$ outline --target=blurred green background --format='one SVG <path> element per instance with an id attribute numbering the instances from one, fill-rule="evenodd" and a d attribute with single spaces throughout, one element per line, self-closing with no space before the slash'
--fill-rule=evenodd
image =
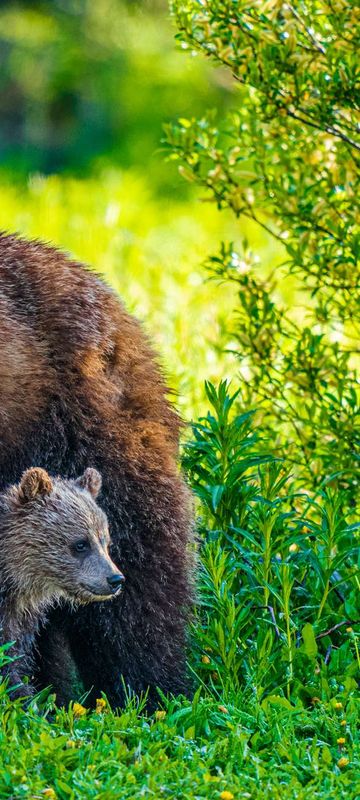
<path id="1" fill-rule="evenodd" d="M 48 2 L 0 2 L 0 190 L 0 228 L 51 241 L 85 261 L 103 274 L 122 296 L 128 308 L 142 320 L 158 348 L 170 383 L 178 390 L 181 410 L 188 418 L 201 411 L 204 377 L 216 381 L 234 372 L 230 355 L 222 354 L 222 327 L 233 305 L 232 286 L 218 287 L 208 280 L 201 263 L 209 252 L 217 251 L 220 239 L 230 240 L 245 234 L 266 264 L 274 255 L 274 246 L 261 231 L 243 223 L 238 231 L 234 220 L 204 200 L 178 174 L 161 145 L 163 124 L 181 117 L 198 116 L 211 107 L 223 108 L 232 104 L 236 90 L 227 76 L 202 59 L 181 52 L 165 0 L 143 0 L 135 3 L 120 0 L 55 0 Z"/>
<path id="2" fill-rule="evenodd" d="M 1 153 L 6 165 L 19 175 L 36 170 L 46 174 L 62 171 L 83 175 L 110 164 L 125 168 L 136 166 L 146 172 L 161 191 L 173 188 L 170 171 L 164 168 L 157 152 L 163 120 L 192 113 L 209 105 L 227 103 L 227 93 L 211 68 L 207 71 L 198 59 L 186 59 L 176 49 L 166 0 L 146 0 L 128 3 L 117 0 L 60 0 L 40 2 L 1 3 L 0 29 L 1 45 Z"/>

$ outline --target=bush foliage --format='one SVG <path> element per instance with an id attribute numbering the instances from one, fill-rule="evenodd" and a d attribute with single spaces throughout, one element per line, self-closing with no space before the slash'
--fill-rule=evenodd
<path id="1" fill-rule="evenodd" d="M 356 628 L 359 622 L 359 551 L 357 535 L 358 524 L 349 524 L 346 518 L 343 493 L 326 486 L 313 495 L 297 488 L 297 482 L 287 474 L 283 463 L 265 454 L 257 430 L 253 428 L 253 412 L 236 413 L 237 393 L 231 395 L 224 381 L 217 390 L 209 383 L 206 388 L 212 411 L 194 427 L 194 438 L 187 444 L 184 460 L 193 487 L 201 502 L 199 526 L 202 534 L 199 607 L 194 629 L 198 669 L 204 682 L 215 692 L 220 690 L 225 698 L 235 690 L 247 691 L 260 701 L 279 692 L 290 701 L 308 706 L 318 702 L 330 702 L 337 692 L 348 698 L 357 690 L 360 660 Z"/>
<path id="2" fill-rule="evenodd" d="M 249 218 L 270 233 L 282 247 L 283 261 L 265 279 L 245 239 L 238 253 L 232 243 L 222 243 L 218 255 L 208 257 L 206 264 L 213 278 L 236 285 L 238 302 L 228 326 L 228 347 L 239 362 L 238 391 L 234 395 L 224 383 L 206 388 L 212 411 L 194 427 L 194 439 L 186 446 L 185 464 L 200 502 L 200 522 L 203 533 L 200 603 L 196 631 L 202 679 L 214 687 L 246 686 L 260 699 L 279 691 L 289 700 L 309 704 L 331 698 L 335 690 L 350 694 L 357 689 L 360 666 L 357 633 L 360 616 L 359 595 L 358 497 L 359 427 L 358 335 L 360 330 L 359 257 L 360 252 L 358 47 L 360 30 L 360 11 L 354 2 L 236 2 L 229 0 L 173 0 L 172 7 L 182 43 L 228 69 L 233 79 L 236 107 L 224 119 L 213 113 L 166 127 L 167 141 L 184 177 L 206 190 L 206 196 L 221 209 L 230 208 L 240 221 Z M 285 283 L 294 288 L 296 303 L 287 307 L 279 301 L 279 287 Z"/>
<path id="3" fill-rule="evenodd" d="M 360 326 L 360 288 L 358 264 L 360 251 L 359 164 L 360 155 L 358 50 L 360 33 L 360 13 L 357 1 L 284 3 L 275 1 L 250 3 L 231 0 L 174 0 L 172 5 L 181 41 L 229 70 L 237 87 L 235 109 L 224 118 L 217 119 L 212 114 L 200 119 L 183 120 L 167 129 L 167 139 L 185 177 L 203 187 L 219 208 L 230 208 L 239 219 L 250 218 L 272 233 L 283 249 L 283 263 L 265 280 L 254 267 L 254 259 L 246 241 L 238 254 L 229 244 L 223 244 L 219 255 L 209 257 L 208 264 L 215 277 L 236 283 L 239 301 L 229 332 L 229 345 L 239 358 L 242 390 L 247 405 L 261 408 L 263 429 L 272 440 L 272 450 L 294 462 L 309 487 L 317 487 L 333 473 L 349 494 L 348 503 L 356 503 L 360 437 L 359 418 L 359 384 L 356 372 Z M 286 283 L 297 287 L 297 303 L 287 308 L 279 302 L 279 289 Z"/>

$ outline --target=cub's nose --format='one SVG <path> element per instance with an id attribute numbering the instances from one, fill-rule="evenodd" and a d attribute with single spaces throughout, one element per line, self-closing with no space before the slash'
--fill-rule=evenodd
<path id="1" fill-rule="evenodd" d="M 118 589 L 121 586 L 125 579 L 123 575 L 119 574 L 115 574 L 107 578 L 107 581 L 110 587 L 114 590 Z"/>

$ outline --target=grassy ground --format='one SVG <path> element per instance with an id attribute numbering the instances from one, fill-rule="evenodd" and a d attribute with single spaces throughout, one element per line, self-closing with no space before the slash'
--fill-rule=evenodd
<path id="1" fill-rule="evenodd" d="M 51 724 L 32 710 L 25 713 L 15 704 L 9 705 L 3 697 L 1 718 L 0 773 L 0 798 L 44 798 L 113 800 L 124 798 L 135 800 L 141 797 L 192 800 L 207 798 L 226 800 L 237 798 L 300 800 L 359 798 L 359 742 L 356 738 L 356 711 L 353 700 L 344 708 L 337 708 L 334 701 L 326 706 L 319 703 L 310 711 L 286 706 L 286 701 L 273 698 L 259 706 L 248 697 L 240 696 L 226 707 L 211 697 L 196 698 L 193 703 L 173 703 L 150 718 L 138 713 L 133 703 L 121 714 L 115 715 L 101 702 L 96 712 L 83 714 L 82 706 L 75 706 L 69 713 L 59 712 Z"/>

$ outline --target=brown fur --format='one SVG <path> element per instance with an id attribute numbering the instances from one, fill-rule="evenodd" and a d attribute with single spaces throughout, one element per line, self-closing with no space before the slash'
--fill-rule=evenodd
<path id="1" fill-rule="evenodd" d="M 34 668 L 35 638 L 41 622 L 45 623 L 47 611 L 61 599 L 69 601 L 74 605 L 113 598 L 122 586 L 123 576 L 109 557 L 108 550 L 110 542 L 106 516 L 94 501 L 101 485 L 100 474 L 89 468 L 78 480 L 51 479 L 47 472 L 40 468 L 31 468 L 24 473 L 19 484 L 12 486 L 0 496 L 0 618 L 2 643 L 13 642 L 9 654 L 16 659 L 4 669 L 14 696 L 32 695 L 36 689 L 30 684 L 24 686 L 24 677 L 30 677 Z"/>
<path id="2" fill-rule="evenodd" d="M 136 691 L 150 687 L 150 696 L 156 699 L 156 685 L 165 691 L 184 691 L 184 629 L 189 599 L 189 558 L 187 552 L 190 522 L 190 502 L 176 464 L 180 421 L 166 397 L 167 392 L 151 348 L 137 321 L 128 315 L 114 294 L 98 277 L 50 246 L 2 235 L 0 242 L 0 458 L 2 485 L 18 479 L 23 469 L 39 463 L 51 472 L 73 477 L 90 463 L 99 468 L 103 478 L 102 504 L 108 516 L 112 535 L 114 561 L 126 571 L 126 587 L 122 598 L 104 606 L 99 604 L 60 616 L 53 612 L 39 642 L 38 677 L 39 687 L 53 683 L 61 701 L 72 695 L 60 657 L 65 648 L 80 673 L 86 689 L 95 695 L 104 689 L 114 706 L 123 702 L 123 682 Z"/>

